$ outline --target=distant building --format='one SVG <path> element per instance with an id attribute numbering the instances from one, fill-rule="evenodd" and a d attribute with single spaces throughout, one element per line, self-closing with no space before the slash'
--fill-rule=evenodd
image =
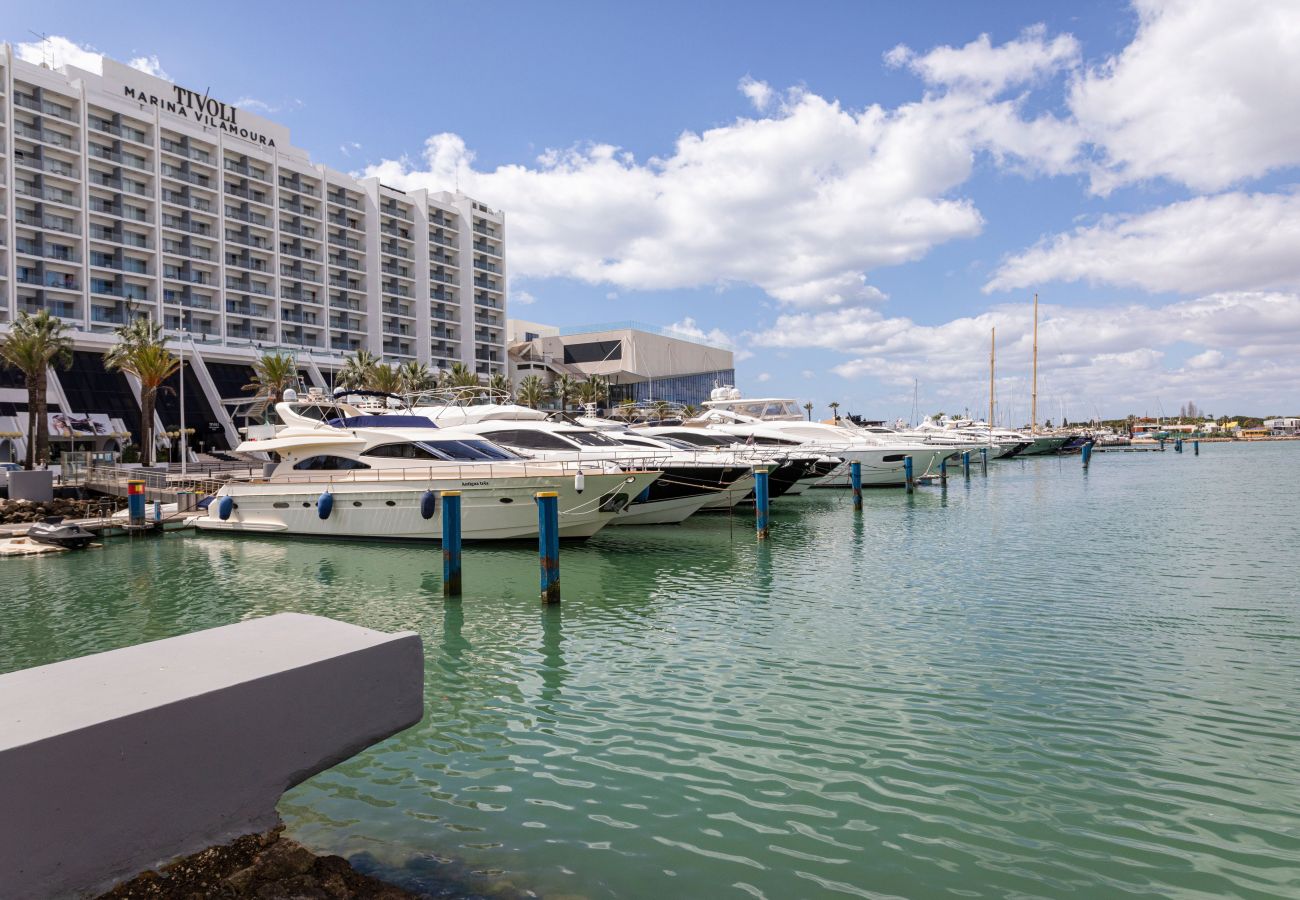
<path id="1" fill-rule="evenodd" d="M 1292 417 L 1278 417 L 1262 421 L 1262 427 L 1275 436 L 1292 436 L 1300 433 L 1300 418 Z"/>
<path id="2" fill-rule="evenodd" d="M 550 382 L 565 374 L 578 379 L 599 375 L 610 380 L 610 407 L 625 401 L 665 401 L 690 405 L 700 405 L 717 384 L 734 384 L 735 376 L 733 352 L 684 337 L 673 332 L 640 323 L 625 322 L 563 329 L 508 319 L 506 329 L 511 338 L 508 353 L 512 380 L 536 373 Z"/>

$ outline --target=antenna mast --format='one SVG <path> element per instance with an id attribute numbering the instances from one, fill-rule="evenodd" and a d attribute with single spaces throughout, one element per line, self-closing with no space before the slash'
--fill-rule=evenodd
<path id="1" fill-rule="evenodd" d="M 1033 351 L 1031 407 L 1031 437 L 1036 434 L 1037 381 L 1038 343 L 1038 295 L 1035 291 L 1034 298 L 1033 350 Z"/>
<path id="2" fill-rule="evenodd" d="M 995 359 L 996 329 L 994 326 L 991 330 L 990 373 L 989 421 L 988 419 L 988 436 L 989 444 L 992 445 L 992 434 L 994 414 L 994 389 Z"/>

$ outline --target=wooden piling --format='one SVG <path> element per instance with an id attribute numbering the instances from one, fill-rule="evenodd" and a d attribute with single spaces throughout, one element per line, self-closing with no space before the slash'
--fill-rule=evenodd
<path id="1" fill-rule="evenodd" d="M 460 597 L 462 590 L 462 550 L 461 491 L 442 491 L 441 495 L 442 515 L 443 587 L 444 597 Z"/>

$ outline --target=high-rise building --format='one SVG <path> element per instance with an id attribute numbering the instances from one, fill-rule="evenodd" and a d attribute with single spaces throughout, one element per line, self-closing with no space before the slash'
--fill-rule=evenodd
<path id="1" fill-rule="evenodd" d="M 46 310 L 67 322 L 80 356 L 103 352 L 115 328 L 141 312 L 152 317 L 199 359 L 198 382 L 209 420 L 232 432 L 217 395 L 233 390 L 259 352 L 293 351 L 308 382 L 327 387 L 344 354 L 364 348 L 392 363 L 420 361 L 437 370 L 461 362 L 484 377 L 505 371 L 505 227 L 502 213 L 457 192 L 402 191 L 313 163 L 306 151 L 292 146 L 287 128 L 233 105 L 104 58 L 99 74 L 69 66 L 53 69 L 23 61 L 5 44 L 0 59 L 0 332 L 22 311 Z M 10 384 L 0 379 L 0 404 L 16 402 Z M 89 397 L 52 398 L 85 407 Z"/>

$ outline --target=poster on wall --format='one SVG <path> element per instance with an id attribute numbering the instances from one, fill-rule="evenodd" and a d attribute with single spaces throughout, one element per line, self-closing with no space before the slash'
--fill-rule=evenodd
<path id="1" fill-rule="evenodd" d="M 100 414 L 48 413 L 49 432 L 52 438 L 69 439 L 102 436 L 110 433 L 111 429 L 107 416 Z"/>

